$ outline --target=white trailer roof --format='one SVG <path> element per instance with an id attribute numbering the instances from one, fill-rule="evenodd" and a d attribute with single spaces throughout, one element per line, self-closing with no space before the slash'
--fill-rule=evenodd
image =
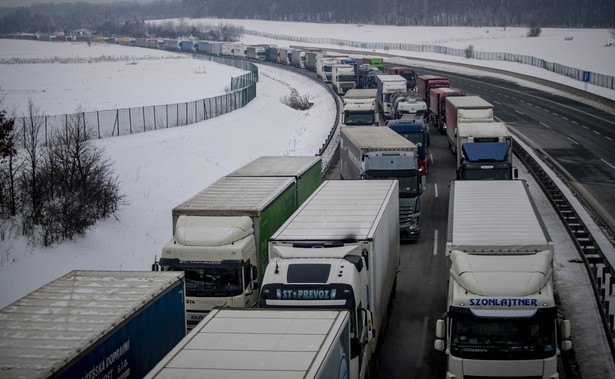
<path id="1" fill-rule="evenodd" d="M 377 96 L 377 89 L 349 89 L 343 97 L 343 99 L 347 99 L 354 98 L 352 99 L 363 98 L 376 98 Z"/>
<path id="2" fill-rule="evenodd" d="M 510 137 L 511 135 L 505 123 L 501 122 L 482 122 L 474 123 L 471 122 L 467 123 L 459 123 L 457 126 L 457 135 L 460 137 L 506 137 Z"/>
<path id="3" fill-rule="evenodd" d="M 481 107 L 479 108 L 489 107 L 493 108 L 493 105 L 485 100 L 478 96 L 447 96 L 445 101 L 449 102 L 458 108 Z"/>
<path id="4" fill-rule="evenodd" d="M 314 373 L 309 374 L 322 360 L 335 335 L 344 324 L 348 316 L 345 311 L 273 310 L 261 310 L 251 309 L 237 310 L 222 309 L 214 311 L 187 336 L 148 374 L 147 378 L 220 378 L 250 379 L 254 378 L 287 379 L 312 377 Z"/>
<path id="5" fill-rule="evenodd" d="M 205 216 L 256 216 L 285 191 L 294 185 L 294 179 L 287 177 L 231 177 L 225 176 L 212 184 L 188 200 L 175 207 L 172 212 L 174 216 L 184 215 Z"/>
<path id="6" fill-rule="evenodd" d="M 385 82 L 406 82 L 406 79 L 400 75 L 395 75 L 383 74 L 379 74 L 381 75 L 377 75 L 380 81 Z"/>
<path id="7" fill-rule="evenodd" d="M 387 127 L 361 126 L 351 126 L 349 127 L 342 127 L 342 131 L 340 143 L 346 143 L 343 139 L 344 137 L 350 140 L 353 145 L 365 152 L 372 151 L 417 151 L 417 146 L 413 143 L 391 129 Z"/>
<path id="8" fill-rule="evenodd" d="M 275 240 L 337 240 L 346 239 L 367 240 L 372 238 L 379 219 L 382 215 L 391 196 L 396 196 L 398 192 L 398 182 L 394 180 L 335 180 L 324 182 L 300 208 L 278 230 L 270 239 Z"/>
<path id="9" fill-rule="evenodd" d="M 292 176 L 299 177 L 321 161 L 320 156 L 261 156 L 227 175 L 228 176 Z"/>
<path id="10" fill-rule="evenodd" d="M 184 272 L 72 271 L 67 274 L 49 283 L 0 310 L 0 377 L 5 378 L 25 377 L 30 378 L 46 378 L 64 367 L 67 363 L 89 348 L 91 344 L 96 342 L 183 277 Z"/>
<path id="11" fill-rule="evenodd" d="M 454 249 L 467 251 L 484 252 L 492 254 L 496 251 L 504 253 L 553 250 L 552 242 L 540 215 L 534 204 L 525 182 L 521 180 L 502 180 L 484 181 L 456 181 L 452 183 L 450 197 L 447 248 L 447 253 Z"/>

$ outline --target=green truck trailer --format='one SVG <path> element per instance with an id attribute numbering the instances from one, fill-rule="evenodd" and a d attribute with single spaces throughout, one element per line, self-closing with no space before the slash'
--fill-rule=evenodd
<path id="1" fill-rule="evenodd" d="M 287 164 L 278 163 L 279 171 L 275 170 L 274 160 L 261 160 L 270 166 L 268 176 L 258 176 L 255 170 L 265 171 L 263 163 L 254 163 L 251 170 L 247 165 L 220 179 L 172 210 L 174 236 L 163 248 L 159 262 L 154 263 L 154 270 L 173 271 L 184 271 L 186 275 L 186 314 L 188 329 L 192 329 L 212 309 L 219 306 L 238 307 L 250 307 L 258 301 L 259 285 L 268 261 L 268 239 L 292 214 L 298 207 L 300 199 L 307 198 L 322 181 L 319 157 L 316 164 L 302 165 L 297 164 L 303 157 L 295 157 L 295 171 L 288 169 L 292 161 L 276 157 Z M 303 166 L 316 167 L 317 175 Z"/>

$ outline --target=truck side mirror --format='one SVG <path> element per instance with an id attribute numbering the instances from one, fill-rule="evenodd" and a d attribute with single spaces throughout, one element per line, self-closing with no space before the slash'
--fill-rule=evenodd
<path id="1" fill-rule="evenodd" d="M 155 260 L 151 267 L 151 270 L 154 271 L 160 271 L 159 261 L 156 259 L 156 255 L 155 258 Z"/>
<path id="2" fill-rule="evenodd" d="M 438 319 L 436 322 L 436 337 L 440 339 L 444 338 L 445 336 L 445 320 L 441 319 Z"/>
<path id="3" fill-rule="evenodd" d="M 253 265 L 251 265 L 250 268 L 250 281 L 252 281 L 257 280 L 258 276 L 257 267 Z"/>
<path id="4" fill-rule="evenodd" d="M 519 175 L 518 168 L 514 167 L 516 168 L 513 168 L 513 175 L 514 179 L 518 179 Z"/>
<path id="5" fill-rule="evenodd" d="M 259 288 L 259 283 L 254 281 L 252 282 L 250 282 L 249 286 L 252 291 L 258 290 Z"/>
<path id="6" fill-rule="evenodd" d="M 444 351 L 446 346 L 445 345 L 445 341 L 441 339 L 436 339 L 434 342 L 434 348 L 439 351 Z"/>
<path id="7" fill-rule="evenodd" d="M 568 320 L 562 320 L 561 323 L 561 336 L 563 340 L 568 339 L 570 338 L 571 332 L 570 321 Z"/>

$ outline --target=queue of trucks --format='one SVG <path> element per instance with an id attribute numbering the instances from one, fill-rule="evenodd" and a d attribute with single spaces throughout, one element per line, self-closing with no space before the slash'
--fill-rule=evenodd
<path id="1" fill-rule="evenodd" d="M 409 67 L 390 67 L 384 75 L 381 61 L 364 59 L 362 67 L 347 56 L 293 48 L 194 43 L 191 49 L 214 49 L 217 55 L 245 56 L 313 70 L 344 99 L 343 126 L 340 131 L 340 181 L 323 181 L 321 157 L 261 157 L 226 175 L 172 210 L 172 237 L 152 267 L 154 273 L 69 273 L 74 276 L 113 277 L 112 281 L 163 282 L 141 303 L 127 312 L 101 317 L 103 332 L 96 338 L 76 333 L 73 339 L 83 342 L 71 345 L 58 354 L 49 354 L 36 341 L 36 328 L 25 322 L 24 331 L 8 334 L 9 348 L 0 349 L 0 370 L 9 377 L 65 377 L 144 376 L 160 378 L 177 377 L 179 372 L 199 376 L 258 372 L 265 377 L 289 377 L 290 373 L 309 378 L 367 378 L 376 375 L 380 348 L 396 286 L 400 242 L 421 237 L 420 197 L 426 186 L 429 125 L 446 135 L 451 152 L 456 155 L 456 180 L 451 183 L 446 253 L 449 270 L 447 312 L 437 323 L 434 347 L 447 355 L 447 377 L 557 377 L 557 355 L 571 348 L 569 321 L 559 320 L 553 291 L 552 262 L 555 250 L 524 182 L 519 180 L 512 161 L 512 137 L 506 125 L 496 120 L 492 103 L 449 86 L 447 77 L 415 74 Z M 34 293 L 0 311 L 0 330 L 9 329 L 4 322 L 21 318 L 20 302 L 47 305 L 48 296 Z M 42 362 L 21 363 L 33 348 Z M 121 302 L 124 290 L 133 302 L 131 283 L 114 294 Z M 92 292 L 83 299 L 92 304 L 107 304 Z M 50 299 L 61 308 L 64 293 Z M 161 330 L 164 324 L 163 334 L 144 332 L 142 328 Z M 38 319 L 34 323 L 44 322 L 55 328 L 54 320 Z M 175 41 L 179 49 L 187 49 L 187 44 Z M 379 128 L 381 119 L 389 122 Z"/>

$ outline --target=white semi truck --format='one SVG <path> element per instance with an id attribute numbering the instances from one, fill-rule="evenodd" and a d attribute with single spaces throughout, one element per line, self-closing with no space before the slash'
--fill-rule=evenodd
<path id="1" fill-rule="evenodd" d="M 349 89 L 343 97 L 343 124 L 349 126 L 366 126 L 379 125 L 378 116 L 377 89 Z"/>
<path id="2" fill-rule="evenodd" d="M 554 246 L 524 181 L 456 181 L 451 184 L 446 255 L 450 257 L 449 270 L 447 311 L 444 318 L 437 321 L 435 348 L 447 354 L 447 378 L 486 377 L 506 377 L 557 378 L 557 357 L 561 351 L 571 349 L 569 321 L 565 320 L 559 322 L 553 288 L 553 265 Z"/>
<path id="3" fill-rule="evenodd" d="M 322 182 L 322 170 L 320 157 L 260 157 L 219 180 L 172 210 L 173 228 L 173 237 L 163 248 L 159 262 L 154 264 L 154 268 L 166 271 L 184 271 L 186 275 L 186 315 L 189 330 L 193 327 L 215 306 L 250 307 L 258 301 L 259 284 L 268 261 L 267 244 L 269 238 L 297 208 Z"/>
<path id="4" fill-rule="evenodd" d="M 391 119 L 395 112 L 392 96 L 397 93 L 406 93 L 407 81 L 400 75 L 390 75 L 382 74 L 376 76 L 376 85 L 378 92 L 378 101 L 380 109 L 383 115 L 384 119 Z"/>
<path id="5" fill-rule="evenodd" d="M 325 181 L 315 192 L 270 239 L 270 261 L 264 276 L 260 300 L 260 308 L 346 309 L 350 312 L 351 326 L 350 378 L 365 378 L 371 370 L 371 375 L 376 375 L 378 349 L 385 332 L 390 305 L 394 292 L 399 261 L 398 202 L 398 182 L 394 180 L 356 181 Z"/>
<path id="6" fill-rule="evenodd" d="M 478 96 L 446 96 L 445 99 L 447 125 L 446 130 L 448 140 L 449 148 L 453 154 L 457 153 L 456 149 L 457 145 L 456 138 L 458 125 L 464 123 L 494 122 L 494 106 L 490 103 Z"/>
<path id="7" fill-rule="evenodd" d="M 341 61 L 337 58 L 329 57 L 319 57 L 316 62 L 316 71 L 319 77 L 326 83 L 332 83 L 332 69 L 333 65 L 337 64 Z"/>
<path id="8" fill-rule="evenodd" d="M 147 379 L 204 378 L 302 378 L 309 379 L 356 378 L 349 375 L 350 363 L 350 321 L 349 312 L 345 310 L 308 310 L 242 309 L 215 309 L 158 364 L 146 377 Z"/>
<path id="9" fill-rule="evenodd" d="M 505 123 L 499 122 L 481 122 L 477 123 L 465 122 L 457 124 L 456 141 L 457 169 L 457 179 L 462 180 L 508 180 L 518 177 L 516 169 L 513 167 L 512 136 Z"/>
<path id="10" fill-rule="evenodd" d="M 333 89 L 339 95 L 343 95 L 349 90 L 355 87 L 356 79 L 355 66 L 348 64 L 334 64 L 331 69 L 331 81 Z"/>
<path id="11" fill-rule="evenodd" d="M 399 179 L 399 215 L 400 237 L 404 240 L 417 240 L 420 236 L 420 197 L 425 187 L 426 177 L 419 172 L 418 149 L 416 145 L 398 133 L 387 127 L 342 127 L 340 135 L 340 163 L 342 179 L 365 179 L 369 180 L 388 179 Z"/>

